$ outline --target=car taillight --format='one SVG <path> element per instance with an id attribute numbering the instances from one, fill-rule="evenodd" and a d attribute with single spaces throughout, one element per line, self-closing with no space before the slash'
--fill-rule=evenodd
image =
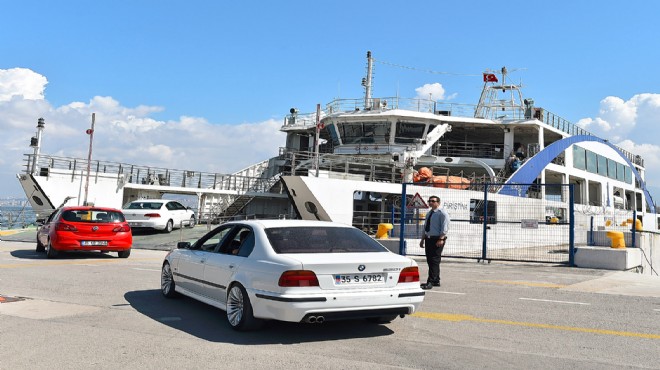
<path id="1" fill-rule="evenodd" d="M 157 218 L 161 217 L 160 214 L 156 213 L 147 213 L 149 214 L 145 214 L 145 217 Z"/>
<path id="2" fill-rule="evenodd" d="M 417 266 L 412 266 L 414 267 L 407 267 L 402 270 L 401 271 L 399 277 L 398 283 L 402 283 L 419 282 L 420 280 L 419 275 L 419 271 Z"/>
<path id="3" fill-rule="evenodd" d="M 68 224 L 63 222 L 59 222 L 57 225 L 56 229 L 59 231 L 69 231 L 74 232 L 78 231 L 76 227 L 70 224 Z"/>
<path id="4" fill-rule="evenodd" d="M 281 275 L 279 280 L 278 285 L 282 287 L 298 287 L 319 286 L 318 279 L 313 271 L 305 270 L 289 270 L 291 271 L 286 271 Z"/>
<path id="5" fill-rule="evenodd" d="M 128 224 L 124 224 L 122 225 L 121 225 L 114 227 L 112 231 L 115 232 L 128 232 L 132 230 Z"/>

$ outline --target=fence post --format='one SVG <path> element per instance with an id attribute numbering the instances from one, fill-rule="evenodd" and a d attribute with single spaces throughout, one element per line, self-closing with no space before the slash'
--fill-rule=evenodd
<path id="1" fill-rule="evenodd" d="M 483 219 L 482 254 L 482 260 L 485 261 L 487 256 L 487 230 L 488 208 L 488 199 L 487 195 L 488 193 L 488 189 L 490 184 L 486 183 L 484 187 L 484 192 L 483 215 Z"/>
<path id="2" fill-rule="evenodd" d="M 636 225 L 637 219 L 636 214 L 636 210 L 633 210 L 633 216 L 631 228 L 631 243 L 633 248 L 636 247 L 635 240 L 636 242 Z"/>
<path id="3" fill-rule="evenodd" d="M 574 227 L 575 223 L 574 216 L 574 184 L 569 184 L 569 214 L 570 218 L 569 229 L 569 266 L 574 267 L 574 256 L 575 252 L 574 239 L 575 234 Z"/>
<path id="4" fill-rule="evenodd" d="M 401 255 L 406 255 L 405 246 L 405 224 L 407 212 L 405 211 L 407 206 L 406 201 L 407 200 L 406 195 L 406 183 L 402 183 L 402 190 L 401 207 L 400 214 L 401 212 L 400 221 L 400 230 L 399 253 Z"/>
<path id="5" fill-rule="evenodd" d="M 588 246 L 593 246 L 594 244 L 594 216 L 591 216 L 590 219 L 590 229 L 588 242 Z"/>

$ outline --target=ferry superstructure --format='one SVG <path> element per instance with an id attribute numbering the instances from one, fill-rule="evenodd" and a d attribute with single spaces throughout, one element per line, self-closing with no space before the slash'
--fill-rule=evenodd
<path id="1" fill-rule="evenodd" d="M 85 197 L 95 204 L 117 207 L 137 198 L 158 198 L 165 194 L 195 194 L 201 221 L 220 221 L 233 218 L 278 218 L 295 217 L 336 221 L 368 229 L 390 219 L 389 211 L 397 204 L 396 194 L 401 194 L 402 184 L 420 181 L 446 184 L 440 192 L 456 194 L 466 204 L 487 184 L 574 184 L 576 211 L 586 213 L 591 209 L 635 211 L 645 224 L 657 230 L 654 203 L 646 189 L 644 160 L 639 156 L 619 148 L 548 111 L 535 105 L 534 100 L 523 97 L 521 85 L 511 83 L 506 69 L 484 72 L 482 93 L 476 105 L 449 103 L 428 99 L 372 96 L 373 57 L 367 53 L 367 75 L 363 81 L 365 96 L 358 99 L 337 99 L 305 115 L 293 107 L 280 129 L 287 134 L 286 143 L 278 155 L 233 174 L 205 173 L 193 170 L 178 170 L 94 160 L 88 168 L 88 160 L 49 156 L 36 152 L 26 156 L 26 169 L 18 177 L 34 209 L 45 214 L 61 204 L 80 204 Z M 516 194 L 507 194 L 504 186 L 495 194 L 505 205 L 507 197 L 521 196 L 532 201 L 566 200 L 560 188 L 526 186 Z M 422 175 L 429 169 L 432 177 Z M 38 149 L 41 133 L 35 143 Z"/>

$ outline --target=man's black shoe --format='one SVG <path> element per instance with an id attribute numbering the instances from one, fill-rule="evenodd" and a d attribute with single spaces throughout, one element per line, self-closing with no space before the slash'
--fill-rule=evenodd
<path id="1" fill-rule="evenodd" d="M 432 289 L 433 285 L 430 283 L 420 284 L 421 289 L 428 290 Z"/>
<path id="2" fill-rule="evenodd" d="M 431 284 L 436 287 L 440 287 L 441 286 L 440 282 L 436 283 Z"/>

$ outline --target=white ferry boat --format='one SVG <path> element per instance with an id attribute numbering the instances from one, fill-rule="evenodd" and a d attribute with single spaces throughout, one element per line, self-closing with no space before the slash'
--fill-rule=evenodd
<path id="1" fill-rule="evenodd" d="M 491 207 L 490 203 L 484 207 L 484 189 L 492 206 L 492 224 L 526 204 L 536 206 L 516 216 L 520 220 L 560 223 L 565 219 L 570 206 L 567 185 L 572 184 L 576 225 L 586 228 L 620 222 L 634 212 L 646 229 L 657 230 L 658 222 L 653 201 L 646 188 L 644 160 L 536 105 L 532 99 L 523 97 L 521 85 L 511 82 L 506 68 L 483 73 L 483 88 L 477 104 L 455 104 L 428 99 L 372 96 L 373 57 L 367 53 L 367 74 L 363 81 L 365 96 L 359 99 L 337 99 L 306 115 L 292 107 L 281 128 L 287 135 L 285 145 L 276 156 L 232 174 L 212 173 L 94 160 L 50 156 L 38 153 L 44 121 L 40 120 L 37 137 L 33 138 L 34 153 L 26 155 L 25 170 L 18 178 L 33 208 L 44 216 L 60 205 L 89 203 L 120 208 L 124 204 L 139 198 L 159 198 L 165 194 L 194 195 L 201 223 L 241 218 L 294 218 L 328 220 L 349 224 L 374 232 L 380 222 L 396 223 L 414 193 L 423 194 L 422 185 L 432 184 L 434 194 L 440 195 L 453 220 L 478 221 Z M 402 198 L 403 184 L 412 184 L 407 198 Z M 467 241 L 481 229 L 463 233 Z"/>

